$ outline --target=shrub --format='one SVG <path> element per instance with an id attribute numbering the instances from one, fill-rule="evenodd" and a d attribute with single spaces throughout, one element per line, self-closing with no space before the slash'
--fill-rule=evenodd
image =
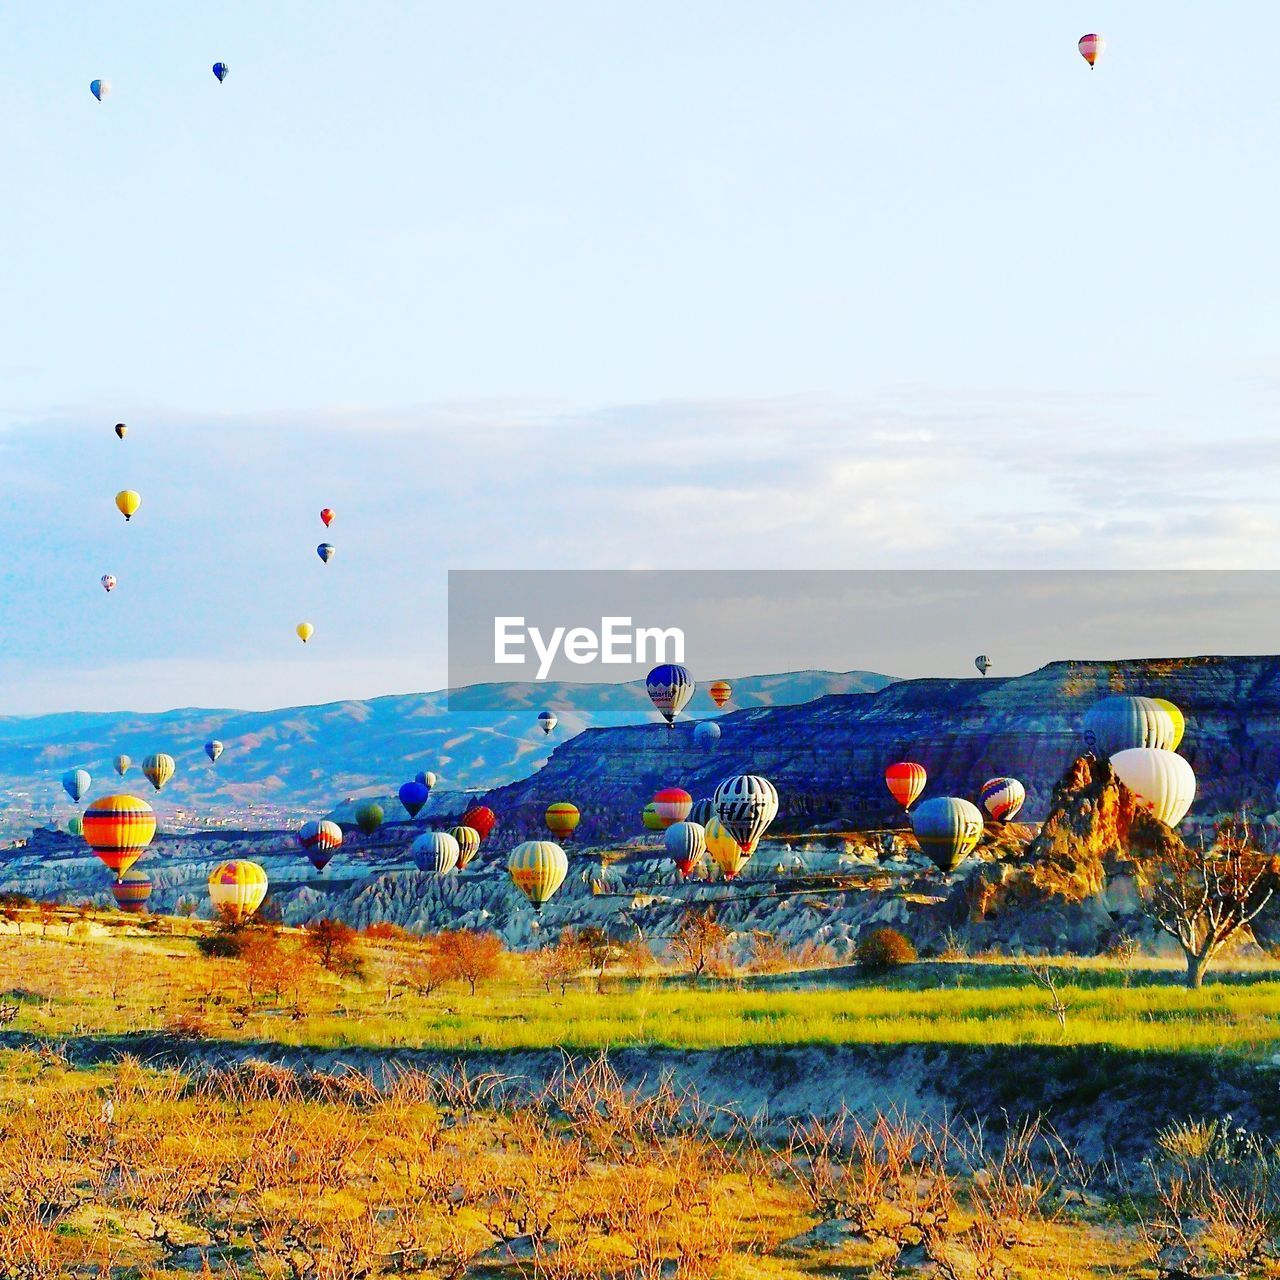
<path id="1" fill-rule="evenodd" d="M 890 927 L 878 927 L 859 940 L 856 953 L 856 961 L 859 967 L 869 972 L 883 972 L 914 963 L 918 957 L 915 947 L 905 935 Z"/>

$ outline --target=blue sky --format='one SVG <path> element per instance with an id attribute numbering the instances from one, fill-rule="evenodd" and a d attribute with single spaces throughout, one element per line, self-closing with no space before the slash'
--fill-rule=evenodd
<path id="1" fill-rule="evenodd" d="M 418 3 L 12 6 L 4 21 L 0 311 L 0 712 L 195 704 L 271 705 L 432 687 L 444 681 L 445 573 L 449 567 L 1276 567 L 1277 189 L 1266 145 L 1280 114 L 1272 63 L 1280 11 L 1267 4 L 1100 4 L 681 3 Z M 1107 35 L 1109 51 L 1091 74 L 1074 49 L 1087 28 Z M 144 510 L 126 530 L 111 504 L 124 483 L 143 491 Z M 333 565 L 316 559 L 322 505 L 338 508 Z M 291 630 L 305 616 L 318 630 L 304 651 Z M 87 91 L 96 75 L 113 83 L 102 106 Z M 96 585 L 107 570 L 121 579 L 110 599 Z M 124 446 L 109 433 L 118 418 L 133 428 Z"/>

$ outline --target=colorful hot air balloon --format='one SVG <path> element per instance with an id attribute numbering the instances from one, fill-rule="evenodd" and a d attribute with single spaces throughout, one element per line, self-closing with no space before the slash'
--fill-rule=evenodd
<path id="1" fill-rule="evenodd" d="M 117 508 L 128 523 L 140 507 L 141 501 L 140 495 L 136 491 L 130 490 L 122 490 L 116 495 L 115 502 Z"/>
<path id="2" fill-rule="evenodd" d="M 299 830 L 297 838 L 300 846 L 317 871 L 323 871 L 343 842 L 343 834 L 339 825 L 331 820 L 318 820 L 305 823 Z"/>
<path id="3" fill-rule="evenodd" d="M 486 840 L 498 821 L 495 814 L 489 807 L 478 806 L 468 810 L 462 817 L 461 825 L 472 827 L 479 835 L 482 842 Z"/>
<path id="4" fill-rule="evenodd" d="M 90 788 L 92 780 L 88 771 L 82 768 L 77 768 L 68 771 L 62 778 L 62 785 L 72 802 L 78 804 Z"/>
<path id="5" fill-rule="evenodd" d="M 297 635 L 304 644 L 308 643 L 314 634 L 314 626 L 308 622 L 303 622 L 298 624 L 295 630 Z"/>
<path id="6" fill-rule="evenodd" d="M 100 582 L 105 591 L 109 593 L 114 590 L 117 584 L 117 580 L 115 576 L 111 574 L 105 574 L 100 577 Z"/>
<path id="7" fill-rule="evenodd" d="M 129 769 L 132 765 L 132 760 L 128 755 L 120 754 L 115 757 L 114 764 L 115 771 L 122 777 L 126 775 Z"/>
<path id="8" fill-rule="evenodd" d="M 429 792 L 436 784 L 437 778 L 434 772 L 428 771 L 421 771 L 415 775 L 415 781 L 427 787 Z"/>
<path id="9" fill-rule="evenodd" d="M 723 825 L 718 818 L 713 817 L 706 825 L 704 834 L 705 846 L 726 880 L 734 879 L 750 859 L 750 855 L 743 851 L 737 840 Z"/>
<path id="10" fill-rule="evenodd" d="M 673 728 L 675 719 L 694 694 L 696 684 L 686 667 L 674 664 L 664 664 L 651 669 L 646 680 L 646 689 L 653 704 L 666 720 L 669 726 Z"/>
<path id="11" fill-rule="evenodd" d="M 213 64 L 212 71 L 219 83 L 223 82 L 229 73 L 229 67 L 224 61 L 218 61 Z"/>
<path id="12" fill-rule="evenodd" d="M 318 545 L 316 549 L 319 557 L 326 564 L 330 561 L 335 553 L 335 548 L 333 544 L 325 542 Z"/>
<path id="13" fill-rule="evenodd" d="M 731 699 L 732 688 L 729 682 L 721 679 L 712 682 L 708 688 L 708 694 L 718 708 L 722 708 Z"/>
<path id="14" fill-rule="evenodd" d="M 654 808 L 663 829 L 688 818 L 693 804 L 691 793 L 677 787 L 669 787 L 658 791 L 653 798 Z"/>
<path id="15" fill-rule="evenodd" d="M 87 844 L 112 872 L 120 876 L 133 865 L 149 845 L 155 834 L 156 820 L 151 805 L 130 795 L 113 795 L 97 800 L 88 807 L 83 816 L 83 836 Z"/>
<path id="16" fill-rule="evenodd" d="M 1169 700 L 1161 698 L 1153 698 L 1152 701 L 1166 712 L 1169 716 L 1174 728 L 1174 736 L 1167 749 L 1176 751 L 1180 745 L 1185 733 L 1186 721 L 1184 714 L 1178 706 Z"/>
<path id="17" fill-rule="evenodd" d="M 114 429 L 115 433 L 119 439 L 123 440 L 127 433 L 128 429 L 126 424 L 122 423 L 117 423 Z"/>
<path id="18" fill-rule="evenodd" d="M 557 802 L 550 805 L 545 812 L 544 819 L 547 827 L 554 836 L 567 838 L 572 835 L 580 820 L 580 812 L 576 806 L 568 802 Z"/>
<path id="19" fill-rule="evenodd" d="M 82 837 L 84 829 L 82 815 L 76 814 L 68 820 L 66 829 L 69 834 L 75 837 Z"/>
<path id="20" fill-rule="evenodd" d="M 1104 37 L 1096 33 L 1088 33 L 1081 37 L 1078 43 L 1079 52 L 1092 70 L 1095 66 L 1098 58 L 1104 53 L 1106 45 Z"/>
<path id="21" fill-rule="evenodd" d="M 481 839 L 478 832 L 473 828 L 462 824 L 451 829 L 450 833 L 458 844 L 459 849 L 458 868 L 460 872 L 465 870 L 478 852 L 481 844 Z"/>
<path id="22" fill-rule="evenodd" d="M 355 822 L 360 831 L 366 835 L 371 835 L 379 829 L 384 819 L 384 813 L 380 805 L 370 799 L 358 805 L 355 812 Z"/>
<path id="23" fill-rule="evenodd" d="M 713 749 L 721 738 L 721 729 L 719 724 L 714 721 L 701 721 L 695 727 L 693 736 L 695 744 L 706 749 Z"/>
<path id="24" fill-rule="evenodd" d="M 220 864 L 209 877 L 208 884 L 210 898 L 217 914 L 233 923 L 242 923 L 252 917 L 265 898 L 269 882 L 265 870 L 259 865 L 250 861 L 234 860 Z"/>
<path id="25" fill-rule="evenodd" d="M 667 825 L 659 816 L 655 802 L 651 801 L 642 810 L 642 821 L 645 829 L 652 831 L 660 831 L 665 830 Z"/>
<path id="26" fill-rule="evenodd" d="M 90 88 L 91 92 L 95 98 L 100 102 L 104 101 L 111 91 L 111 87 L 110 82 L 102 79 L 95 79 L 91 81 Z"/>
<path id="27" fill-rule="evenodd" d="M 704 797 L 697 800 L 693 805 L 688 816 L 687 820 L 705 828 L 709 821 L 714 815 L 714 800 L 710 797 Z"/>
<path id="28" fill-rule="evenodd" d="M 1179 825 L 1196 797 L 1196 777 L 1190 765 L 1183 757 L 1167 749 L 1139 747 L 1121 751 L 1111 757 L 1110 762 L 1115 774 L 1144 807 L 1160 821 L 1171 827 Z"/>
<path id="29" fill-rule="evenodd" d="M 714 797 L 715 814 L 720 823 L 738 842 L 743 853 L 747 855 L 754 853 L 760 838 L 776 816 L 779 806 L 778 794 L 772 783 L 760 775 L 741 775 L 724 780 L 717 788 Z"/>
<path id="30" fill-rule="evenodd" d="M 327 529 L 329 527 L 336 514 L 331 508 L 326 507 L 320 511 L 320 518 Z"/>
<path id="31" fill-rule="evenodd" d="M 1092 705 L 1085 716 L 1082 733 L 1084 744 L 1099 758 L 1108 758 L 1124 750 L 1145 747 L 1170 750 L 1175 734 L 1175 725 L 1168 713 L 1151 698 L 1125 695 L 1112 695 Z"/>
<path id="32" fill-rule="evenodd" d="M 999 777 L 989 780 L 982 785 L 979 795 L 980 802 L 992 819 L 998 822 L 1012 821 L 1024 804 L 1026 797 L 1025 787 L 1018 779 L 1010 777 Z"/>
<path id="33" fill-rule="evenodd" d="M 144 872 L 135 869 L 127 871 L 111 884 L 111 893 L 120 911 L 133 914 L 145 913 L 147 902 L 152 892 L 152 884 L 149 878 Z"/>
<path id="34" fill-rule="evenodd" d="M 398 795 L 399 800 L 411 819 L 416 817 L 429 800 L 430 790 L 424 783 L 414 781 L 405 783 L 399 788 Z"/>
<path id="35" fill-rule="evenodd" d="M 539 726 L 546 735 L 550 735 L 558 723 L 558 718 L 552 711 L 545 710 L 540 712 L 537 718 Z"/>
<path id="36" fill-rule="evenodd" d="M 691 874 L 706 852 L 707 847 L 705 831 L 702 826 L 690 821 L 680 821 L 667 828 L 665 839 L 665 847 L 668 855 L 673 861 L 683 877 L 687 878 Z"/>
<path id="37" fill-rule="evenodd" d="M 508 858 L 508 873 L 513 883 L 527 898 L 537 913 L 543 905 L 557 890 L 563 882 L 568 870 L 567 856 L 559 845 L 550 841 L 525 841 L 513 849 Z"/>
<path id="38" fill-rule="evenodd" d="M 142 765 L 142 772 L 157 792 L 161 791 L 174 775 L 176 767 L 174 759 L 169 754 L 159 753 L 146 757 Z"/>
<path id="39" fill-rule="evenodd" d="M 441 876 L 446 875 L 458 866 L 460 850 L 458 842 L 451 834 L 440 831 L 430 831 L 419 836 L 411 845 L 410 852 L 420 871 Z"/>
<path id="40" fill-rule="evenodd" d="M 885 771 L 885 784 L 893 797 L 906 811 L 917 800 L 924 790 L 927 780 L 927 773 L 924 767 L 917 763 L 905 761 L 892 764 Z"/>
<path id="41" fill-rule="evenodd" d="M 974 664 L 984 678 L 993 665 L 989 657 L 985 654 L 981 654 L 974 659 Z"/>
<path id="42" fill-rule="evenodd" d="M 204 745 L 204 750 L 206 754 L 211 762 L 216 762 L 224 751 L 224 744 L 218 740 L 209 740 Z"/>
<path id="43" fill-rule="evenodd" d="M 921 849 L 941 871 L 950 873 L 976 848 L 983 834 L 984 824 L 980 811 L 969 801 L 958 797 L 945 796 L 923 801 L 911 816 L 914 833 Z"/>

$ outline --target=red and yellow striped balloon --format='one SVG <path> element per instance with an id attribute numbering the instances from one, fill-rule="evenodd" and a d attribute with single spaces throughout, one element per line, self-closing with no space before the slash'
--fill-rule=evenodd
<path id="1" fill-rule="evenodd" d="M 545 812 L 545 822 L 552 834 L 562 837 L 569 837 L 580 823 L 580 813 L 577 807 L 569 802 L 557 802 L 550 805 Z"/>
<path id="2" fill-rule="evenodd" d="M 152 884 L 148 876 L 143 872 L 131 869 L 112 884 L 111 891 L 118 908 L 123 912 L 138 914 L 145 912 L 147 903 L 152 891 Z"/>
<path id="3" fill-rule="evenodd" d="M 209 877 L 208 886 L 211 901 L 219 915 L 235 923 L 243 922 L 254 914 L 266 896 L 269 881 L 265 870 L 258 864 L 241 859 L 221 863 Z"/>
<path id="4" fill-rule="evenodd" d="M 715 680 L 709 685 L 708 690 L 709 695 L 718 708 L 722 708 L 729 701 L 732 691 L 731 685 L 726 680 Z"/>
<path id="5" fill-rule="evenodd" d="M 134 864 L 152 841 L 156 828 L 155 814 L 148 803 L 135 797 L 121 794 L 102 798 L 91 804 L 83 814 L 83 836 L 88 845 L 110 870 L 121 876 Z"/>
<path id="6" fill-rule="evenodd" d="M 917 763 L 905 761 L 892 764 L 885 771 L 885 782 L 892 796 L 905 809 L 909 809 L 923 791 L 927 780 L 926 768 Z"/>

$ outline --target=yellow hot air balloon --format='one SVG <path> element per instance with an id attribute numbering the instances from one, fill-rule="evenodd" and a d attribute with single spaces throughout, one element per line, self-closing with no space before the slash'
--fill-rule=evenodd
<path id="1" fill-rule="evenodd" d="M 83 814 L 83 838 L 105 865 L 119 877 L 135 863 L 153 839 L 156 827 L 155 814 L 148 803 L 135 797 L 123 794 L 104 797 L 92 803 Z"/>
<path id="2" fill-rule="evenodd" d="M 141 503 L 141 496 L 134 490 L 123 490 L 116 494 L 115 505 L 128 522 L 139 508 Z"/>
<path id="3" fill-rule="evenodd" d="M 726 879 L 733 880 L 749 860 L 750 854 L 744 853 L 736 839 L 722 824 L 719 819 L 712 817 L 705 826 L 705 838 L 706 848 Z"/>
<path id="4" fill-rule="evenodd" d="M 209 877 L 208 886 L 211 901 L 218 915 L 236 924 L 251 918 L 265 898 L 269 882 L 265 870 L 259 865 L 250 861 L 234 860 L 220 864 Z"/>
<path id="5" fill-rule="evenodd" d="M 548 828 L 555 836 L 566 837 L 571 835 L 578 825 L 580 820 L 580 812 L 576 806 L 568 802 L 557 802 L 549 806 L 545 814 L 545 821 Z"/>
<path id="6" fill-rule="evenodd" d="M 144 761 L 142 767 L 143 774 L 151 783 L 157 792 L 161 791 L 168 782 L 174 775 L 176 767 L 174 759 L 170 755 L 163 753 L 149 755 Z"/>
<path id="7" fill-rule="evenodd" d="M 665 823 L 659 815 L 655 801 L 650 801 L 644 808 L 642 812 L 642 821 L 646 830 L 653 831 L 664 831 L 669 824 Z"/>
<path id="8" fill-rule="evenodd" d="M 709 695 L 718 708 L 722 708 L 731 699 L 732 687 L 728 681 L 720 679 L 712 682 L 708 688 Z"/>
<path id="9" fill-rule="evenodd" d="M 458 870 L 463 871 L 479 851 L 481 840 L 479 832 L 469 826 L 459 825 L 451 829 L 450 833 L 457 842 L 459 847 Z"/>
<path id="10" fill-rule="evenodd" d="M 1185 716 L 1177 705 L 1166 699 L 1153 697 L 1152 701 L 1169 715 L 1174 727 L 1174 733 L 1168 749 L 1176 751 L 1182 740 L 1185 733 L 1186 723 Z"/>
<path id="11" fill-rule="evenodd" d="M 302 622 L 296 626 L 296 633 L 303 643 L 306 644 L 314 634 L 314 626 L 308 622 Z"/>
<path id="12" fill-rule="evenodd" d="M 528 899 L 536 912 L 540 912 L 542 906 L 558 889 L 564 880 L 568 869 L 567 856 L 559 845 L 550 841 L 527 841 L 513 848 L 508 858 L 508 872 L 513 883 Z"/>

